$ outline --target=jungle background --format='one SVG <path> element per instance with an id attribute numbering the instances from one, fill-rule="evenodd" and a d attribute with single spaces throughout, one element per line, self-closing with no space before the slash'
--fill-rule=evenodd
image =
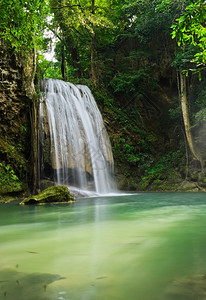
<path id="1" fill-rule="evenodd" d="M 4 0 L 0 2 L 0 77 L 0 193 L 13 195 L 34 190 L 36 171 L 34 164 L 37 158 L 36 132 L 38 103 L 40 96 L 39 81 L 44 78 L 55 78 L 88 85 L 92 91 L 102 114 L 112 143 L 115 166 L 115 176 L 118 187 L 123 190 L 138 191 L 173 191 L 177 190 L 190 191 L 205 191 L 206 185 L 205 163 L 206 155 L 206 87 L 205 83 L 206 5 L 204 1 L 164 0 L 58 0 L 30 0 L 26 1 Z M 44 53 L 54 51 L 54 59 L 46 59 Z"/>

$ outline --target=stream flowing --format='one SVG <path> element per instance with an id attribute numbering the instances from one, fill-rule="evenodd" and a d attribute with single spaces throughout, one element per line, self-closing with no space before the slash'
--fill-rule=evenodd
<path id="1" fill-rule="evenodd" d="M 7 300 L 141 300 L 189 300 L 206 299 L 206 193 L 139 193 L 139 194 L 110 197 L 99 197 L 80 199 L 73 204 L 67 205 L 19 206 L 17 202 L 0 205 L 0 300 Z"/>

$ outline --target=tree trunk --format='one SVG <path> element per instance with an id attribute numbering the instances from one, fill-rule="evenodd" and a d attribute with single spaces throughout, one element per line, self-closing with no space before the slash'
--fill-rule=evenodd
<path id="1" fill-rule="evenodd" d="M 30 117 L 31 121 L 31 141 L 32 149 L 31 153 L 32 177 L 32 183 L 31 185 L 33 194 L 36 194 L 38 189 L 39 189 L 38 172 L 38 106 L 38 101 L 36 101 L 34 94 L 33 96 L 31 108 L 31 113 Z M 36 65 L 37 59 L 36 48 L 34 48 L 33 62 L 32 79 L 31 78 L 32 85 L 34 84 L 36 72 L 37 64 Z"/>
<path id="2" fill-rule="evenodd" d="M 187 101 L 186 79 L 186 78 L 187 77 L 180 72 L 180 95 L 182 112 L 184 125 L 185 131 L 186 136 L 189 147 L 194 159 L 198 160 L 200 162 L 201 166 L 202 170 L 203 168 L 203 161 L 202 159 L 196 151 L 193 139 L 190 129 L 191 128 L 190 123 L 188 110 Z"/>
<path id="3" fill-rule="evenodd" d="M 95 60 L 96 56 L 95 43 L 95 35 L 93 32 L 92 36 L 91 45 L 91 71 L 92 79 L 94 86 L 97 86 L 98 82 L 98 79 L 96 69 L 96 64 Z"/>
<path id="4" fill-rule="evenodd" d="M 94 86 L 97 86 L 98 82 L 98 79 L 96 69 L 96 61 L 95 63 L 96 57 L 96 45 L 95 38 L 96 40 L 95 36 L 94 27 L 92 24 L 93 33 L 92 31 L 91 38 L 91 71 L 92 79 Z M 94 16 L 95 12 L 95 0 L 92 0 L 92 13 Z"/>
<path id="5" fill-rule="evenodd" d="M 66 64 L 64 49 L 64 45 L 62 45 L 61 50 L 61 71 L 63 80 L 66 81 L 67 79 Z"/>
<path id="6" fill-rule="evenodd" d="M 32 175 L 33 173 L 32 186 L 32 193 L 35 195 L 39 187 L 37 186 L 39 185 L 38 180 L 38 104 L 37 102 L 33 100 L 32 107 L 31 117 L 32 133 L 32 137 L 31 135 L 32 141 L 32 164 L 33 168 Z"/>

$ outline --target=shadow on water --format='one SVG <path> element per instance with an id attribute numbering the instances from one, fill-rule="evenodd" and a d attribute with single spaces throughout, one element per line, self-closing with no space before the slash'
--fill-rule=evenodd
<path id="1" fill-rule="evenodd" d="M 176 280 L 166 289 L 164 294 L 163 297 L 158 300 L 205 300 L 206 298 L 206 274 L 199 274 L 201 275 L 196 275 L 189 277 L 180 278 Z"/>
<path id="2" fill-rule="evenodd" d="M 57 295 L 53 298 L 50 294 L 50 288 L 51 284 L 57 281 L 61 280 L 66 278 L 60 276 L 56 274 L 38 273 L 27 274 L 23 272 L 18 271 L 18 266 L 17 264 L 16 269 L 12 268 L 6 268 L 0 269 L 0 299 L 11 300 L 43 300 L 58 299 Z"/>

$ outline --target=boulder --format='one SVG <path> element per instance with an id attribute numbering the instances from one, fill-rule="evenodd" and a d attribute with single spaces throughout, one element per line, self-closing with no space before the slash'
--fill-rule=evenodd
<path id="1" fill-rule="evenodd" d="M 40 191 L 42 191 L 50 187 L 55 186 L 55 182 L 49 179 L 42 179 L 44 180 L 40 180 Z"/>
<path id="2" fill-rule="evenodd" d="M 71 195 L 67 186 L 54 186 L 46 189 L 38 194 L 28 198 L 26 198 L 20 203 L 21 205 L 28 204 L 41 204 L 60 203 L 71 203 L 75 201 L 72 195 Z"/>

